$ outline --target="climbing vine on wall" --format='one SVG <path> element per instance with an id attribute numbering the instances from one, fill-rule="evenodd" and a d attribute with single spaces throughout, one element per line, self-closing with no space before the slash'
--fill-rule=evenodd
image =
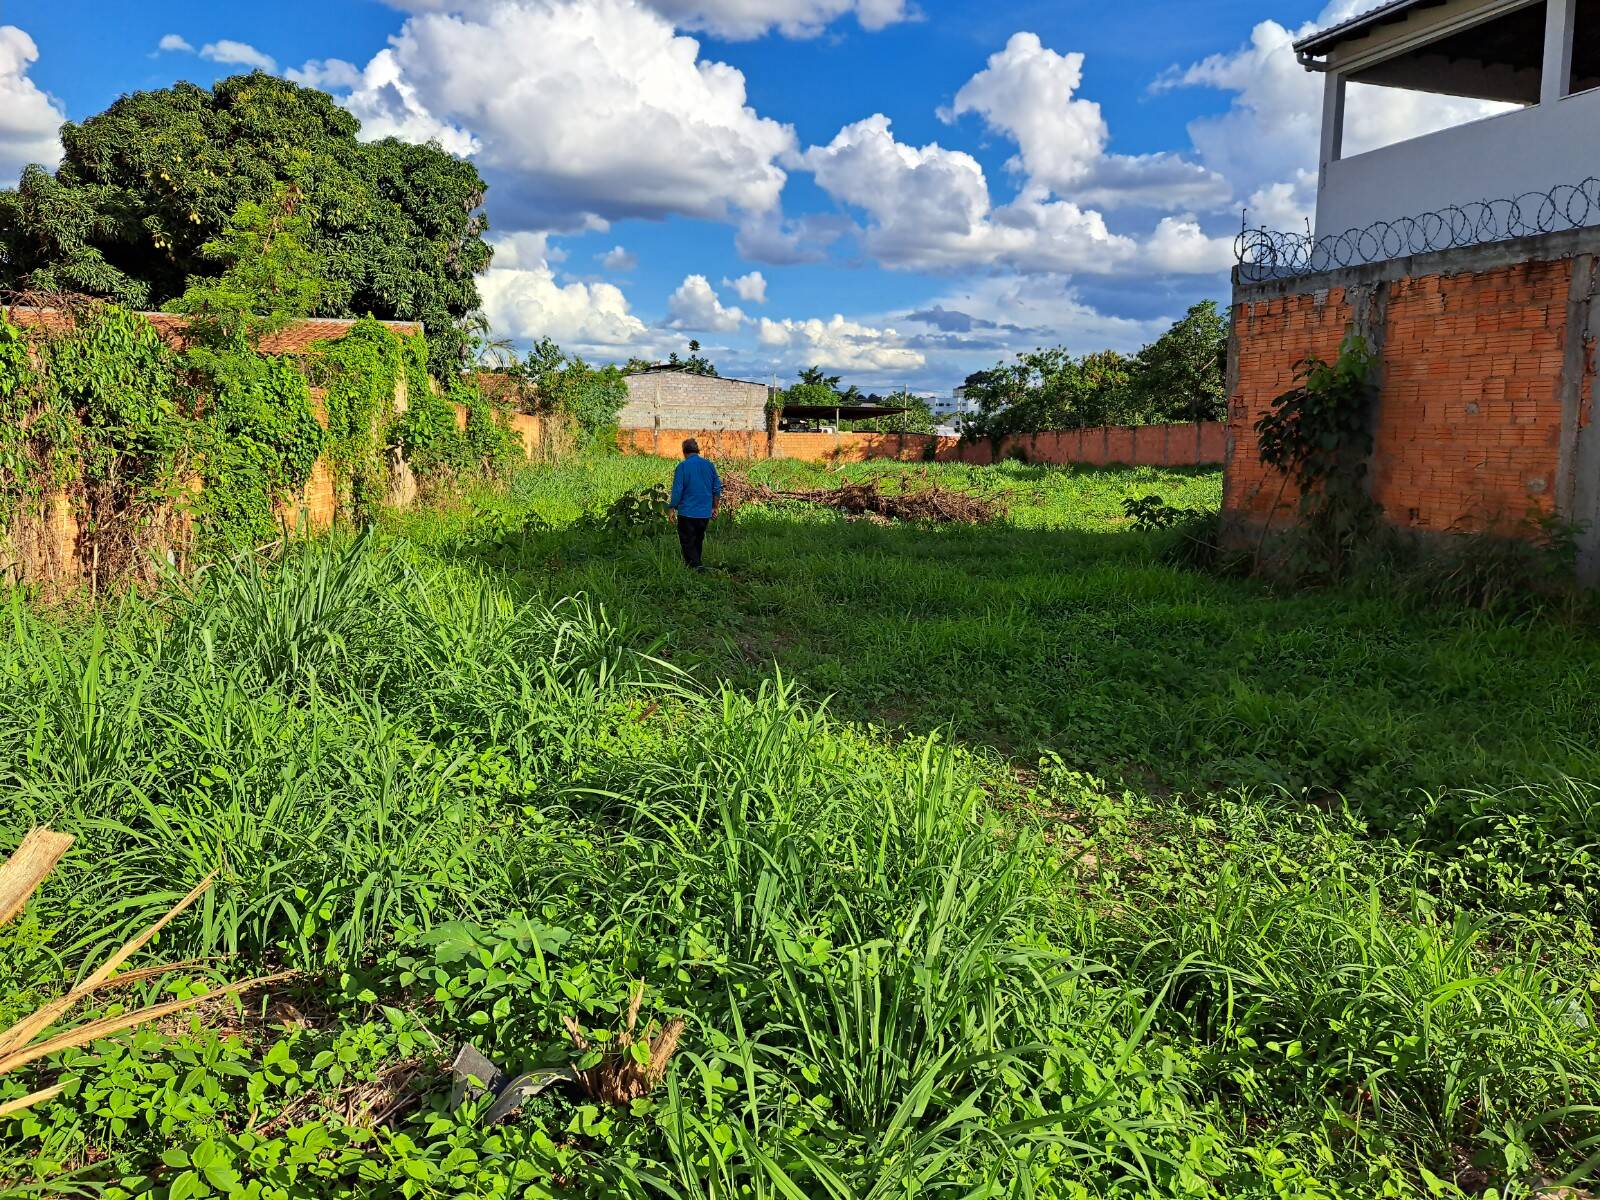
<path id="1" fill-rule="evenodd" d="M 278 509 L 304 488 L 327 437 L 312 411 L 308 383 L 297 365 L 286 358 L 261 355 L 244 343 L 209 359 L 204 381 L 207 393 L 204 422 L 196 440 L 203 446 L 201 479 L 204 487 L 194 502 L 200 514 L 202 549 L 209 551 L 260 545 L 277 538 L 280 530 Z"/>
<path id="2" fill-rule="evenodd" d="M 149 568 L 153 551 L 179 555 L 194 546 L 203 556 L 272 542 L 282 533 L 282 507 L 302 492 L 320 456 L 333 475 L 339 516 L 360 524 L 373 518 L 388 488 L 386 451 L 398 446 L 424 477 L 450 478 L 466 472 L 500 473 L 520 458 L 520 444 L 497 408 L 463 377 L 442 388 L 427 375 L 428 347 L 421 335 L 402 337 L 378 321 L 359 321 L 345 337 L 321 344 L 304 360 L 260 352 L 239 325 L 191 324 L 186 349 L 173 348 L 147 317 L 112 305 L 69 303 L 63 298 L 48 328 L 19 328 L 0 308 L 0 544 L 42 513 L 49 493 L 66 493 L 79 519 L 79 553 L 97 578 L 111 579 L 131 567 Z M 322 389 L 326 429 L 313 410 L 312 383 Z M 409 407 L 397 416 L 393 400 L 403 379 Z M 464 428 L 457 418 L 457 404 L 467 412 Z"/>
<path id="3" fill-rule="evenodd" d="M 357 525 L 367 524 L 376 514 L 387 488 L 387 466 L 384 456 L 387 425 L 394 416 L 393 403 L 398 380 L 405 372 L 406 349 L 395 332 L 369 317 L 358 322 L 343 338 L 318 344 L 310 365 L 311 381 L 324 389 L 323 401 L 327 425 L 327 457 L 333 473 L 338 511 Z"/>
<path id="4" fill-rule="evenodd" d="M 454 376 L 442 388 L 426 374 L 426 345 L 418 337 L 404 345 L 402 355 L 407 387 L 407 409 L 390 425 L 389 440 L 421 477 L 438 479 L 473 472 L 501 476 L 522 457 L 521 445 L 498 409 L 468 377 Z M 464 429 L 457 416 L 457 405 L 466 411 Z"/>
<path id="5" fill-rule="evenodd" d="M 1374 445 L 1372 422 L 1378 391 L 1373 381 L 1376 359 L 1366 339 L 1352 332 L 1333 364 L 1312 356 L 1296 366 L 1296 386 L 1273 401 L 1272 409 L 1257 422 L 1261 462 L 1280 471 L 1298 487 L 1302 528 L 1322 565 L 1335 575 L 1342 572 L 1352 550 L 1378 527 L 1379 510 L 1368 489 L 1368 472 Z"/>
<path id="6" fill-rule="evenodd" d="M 15 513 L 38 500 L 48 483 L 67 474 L 72 465 L 70 457 L 71 430 L 57 409 L 45 410 L 42 404 L 41 382 L 26 335 L 0 313 L 0 528 L 7 527 Z"/>
<path id="7" fill-rule="evenodd" d="M 191 447 L 185 435 L 192 399 L 180 376 L 177 357 L 149 322 L 113 305 L 80 304 L 57 307 L 51 315 L 58 327 L 49 337 L 31 338 L 7 319 L 0 322 L 0 520 L 8 532 L 18 516 L 37 510 L 48 493 L 65 492 L 71 497 L 94 577 L 117 575 L 137 561 L 141 547 L 169 543 L 179 535 L 175 504 L 178 481 Z"/>
<path id="8" fill-rule="evenodd" d="M 451 400 L 465 408 L 467 415 L 463 436 L 467 468 L 493 476 L 503 476 L 522 455 L 520 443 L 508 426 L 503 415 L 483 394 L 476 381 L 457 376 L 452 382 L 450 393 Z"/>
<path id="9" fill-rule="evenodd" d="M 458 472 L 466 468 L 466 450 L 451 403 L 433 383 L 427 371 L 426 346 L 419 336 L 407 340 L 402 355 L 407 386 L 406 409 L 390 426 L 389 439 L 391 445 L 398 448 L 415 471 L 425 477 Z"/>

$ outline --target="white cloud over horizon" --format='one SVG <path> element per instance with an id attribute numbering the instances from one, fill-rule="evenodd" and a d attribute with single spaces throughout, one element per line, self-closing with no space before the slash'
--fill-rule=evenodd
<path id="1" fill-rule="evenodd" d="M 53 169 L 62 157 L 58 129 L 67 118 L 63 107 L 28 78 L 30 69 L 39 57 L 39 50 L 31 36 L 16 26 L 0 25 L 0 186 L 15 181 L 27 165 L 37 163 Z"/>
<path id="2" fill-rule="evenodd" d="M 792 128 L 758 114 L 747 103 L 744 75 L 734 67 L 700 57 L 700 44 L 638 0 L 500 0 L 417 13 L 367 65 L 343 102 L 363 123 L 364 136 L 438 141 L 453 153 L 470 153 L 505 195 L 502 220 L 513 226 L 568 230 L 631 217 L 658 218 L 677 215 L 720 221 L 774 209 L 787 176 L 779 162 L 794 151 Z"/>
<path id="3" fill-rule="evenodd" d="M 762 272 L 757 269 L 732 280 L 724 276 L 723 286 L 731 288 L 745 303 L 765 304 L 767 299 L 767 281 Z"/>
<path id="4" fill-rule="evenodd" d="M 495 261 L 478 283 L 484 311 L 497 335 L 526 343 L 548 336 L 569 348 L 625 356 L 630 349 L 648 341 L 650 332 L 645 322 L 633 314 L 622 290 L 607 282 L 558 283 L 544 235 L 524 234 L 495 240 Z"/>
<path id="5" fill-rule="evenodd" d="M 198 52 L 199 57 L 223 65 L 236 65 L 275 74 L 278 68 L 275 58 L 246 43 L 229 39 L 222 39 L 202 46 Z"/>
<path id="6" fill-rule="evenodd" d="M 693 274 L 686 277 L 668 299 L 666 328 L 703 332 L 734 332 L 745 323 L 745 316 L 741 309 L 723 305 L 706 276 L 702 274 Z"/>
<path id="7" fill-rule="evenodd" d="M 980 115 L 989 129 L 1014 141 L 1019 151 L 1006 166 L 1031 184 L 1062 196 L 1111 207 L 1129 204 L 1177 209 L 1218 206 L 1229 198 L 1228 183 L 1209 169 L 1173 153 L 1130 156 L 1109 153 L 1110 131 L 1099 104 L 1081 96 L 1086 56 L 1079 51 L 1062 54 L 1044 46 L 1036 33 L 1020 32 L 1011 37 L 1004 49 L 990 56 L 985 67 L 964 84 L 949 107 L 940 111 L 941 118 L 950 123 L 969 113 Z"/>
<path id="8" fill-rule="evenodd" d="M 757 330 L 759 343 L 767 349 L 787 351 L 787 361 L 792 365 L 816 365 L 828 369 L 878 376 L 897 371 L 913 372 L 922 368 L 927 360 L 920 350 L 906 346 L 902 337 L 893 328 L 877 328 L 835 314 L 831 319 L 759 319 Z"/>

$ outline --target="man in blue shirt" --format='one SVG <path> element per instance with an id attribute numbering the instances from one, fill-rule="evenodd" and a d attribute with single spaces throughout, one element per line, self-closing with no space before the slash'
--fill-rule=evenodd
<path id="1" fill-rule="evenodd" d="M 702 550 L 707 527 L 718 510 L 723 487 L 714 465 L 700 456 L 697 440 L 690 437 L 682 446 L 684 461 L 676 467 L 669 504 L 670 517 L 677 525 L 683 557 L 687 567 L 702 572 Z"/>

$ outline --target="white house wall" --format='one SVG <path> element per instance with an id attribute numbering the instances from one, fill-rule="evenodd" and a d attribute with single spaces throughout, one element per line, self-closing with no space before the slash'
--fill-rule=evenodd
<path id="1" fill-rule="evenodd" d="M 1325 164 L 1325 181 L 1318 200 L 1316 228 L 1319 237 L 1333 236 L 1383 221 L 1394 221 L 1479 201 L 1502 199 L 1579 183 L 1591 175 L 1600 175 L 1600 90 L 1596 90 L 1477 121 Z M 1600 212 L 1582 223 L 1600 224 Z M 1537 214 L 1525 211 L 1524 219 L 1534 221 Z"/>

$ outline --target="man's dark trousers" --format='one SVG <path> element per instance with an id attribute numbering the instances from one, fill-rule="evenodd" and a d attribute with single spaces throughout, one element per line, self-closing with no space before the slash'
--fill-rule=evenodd
<path id="1" fill-rule="evenodd" d="M 683 558 L 687 566 L 696 570 L 702 569 L 702 553 L 706 531 L 711 518 L 702 518 L 688 517 L 679 515 L 677 524 Z"/>

